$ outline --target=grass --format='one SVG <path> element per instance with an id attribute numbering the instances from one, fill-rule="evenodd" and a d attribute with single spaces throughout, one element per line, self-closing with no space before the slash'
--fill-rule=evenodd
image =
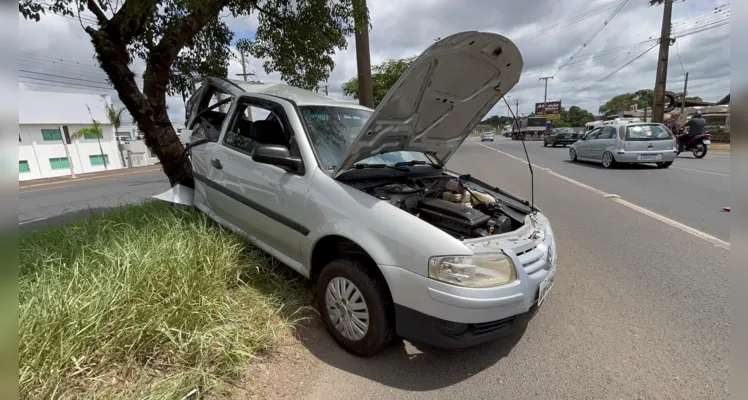
<path id="1" fill-rule="evenodd" d="M 174 207 L 164 202 L 148 202 L 142 205 L 130 206 L 63 226 L 47 228 L 19 239 L 20 394 L 22 399 L 55 398 L 119 399 L 128 398 L 180 399 L 196 388 L 201 394 L 229 381 L 263 351 L 286 339 L 310 302 L 310 294 L 300 277 L 268 256 L 248 246 L 243 239 L 216 225 L 194 210 Z"/>
<path id="2" fill-rule="evenodd" d="M 709 150 L 719 152 L 730 152 L 730 143 L 711 143 L 713 144 L 709 145 Z"/>

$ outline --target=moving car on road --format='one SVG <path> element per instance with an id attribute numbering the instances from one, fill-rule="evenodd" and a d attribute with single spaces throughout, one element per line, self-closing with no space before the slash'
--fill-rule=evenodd
<path id="1" fill-rule="evenodd" d="M 491 131 L 483 131 L 485 132 L 481 133 L 481 142 L 486 141 L 494 141 L 494 133 Z"/>
<path id="2" fill-rule="evenodd" d="M 566 147 L 567 145 L 575 143 L 578 139 L 578 133 L 572 128 L 563 127 L 552 129 L 544 138 L 544 147 L 550 145 L 554 147 L 560 144 Z"/>
<path id="3" fill-rule="evenodd" d="M 676 140 L 670 132 L 663 124 L 653 123 L 628 123 L 624 124 L 609 124 L 593 129 L 569 148 L 569 156 L 572 161 L 590 161 L 602 163 L 605 168 L 610 168 L 619 163 L 654 163 L 661 168 L 668 168 L 676 158 L 677 152 Z"/>
<path id="4" fill-rule="evenodd" d="M 465 347 L 500 337 L 530 317 L 545 299 L 554 282 L 557 248 L 549 221 L 531 202 L 469 176 L 444 168 L 446 163 L 484 115 L 518 82 L 523 63 L 518 48 L 505 37 L 492 33 L 462 32 L 437 41 L 415 60 L 374 111 L 290 86 L 208 78 L 187 105 L 193 142 L 188 145 L 195 176 L 194 205 L 216 222 L 249 238 L 250 242 L 310 279 L 315 284 L 319 311 L 331 334 L 342 347 L 359 356 L 370 356 L 385 347 L 395 335 L 440 347 Z M 218 132 L 217 136 L 195 139 L 202 132 Z M 210 103 L 216 92 L 225 100 Z M 227 105 L 226 115 L 216 110 Z"/>

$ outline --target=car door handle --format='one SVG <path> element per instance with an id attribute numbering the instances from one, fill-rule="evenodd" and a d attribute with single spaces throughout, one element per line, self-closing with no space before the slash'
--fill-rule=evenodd
<path id="1" fill-rule="evenodd" d="M 214 159 L 210 161 L 211 166 L 212 166 L 217 169 L 222 169 L 222 165 L 219 159 Z"/>

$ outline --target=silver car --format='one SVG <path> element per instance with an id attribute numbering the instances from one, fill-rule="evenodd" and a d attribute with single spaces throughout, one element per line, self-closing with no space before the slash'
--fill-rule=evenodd
<path id="1" fill-rule="evenodd" d="M 589 161 L 601 163 L 605 168 L 610 168 L 619 163 L 654 163 L 661 168 L 668 168 L 674 161 L 677 155 L 676 139 L 663 124 L 655 123 L 626 123 L 622 124 L 609 124 L 593 129 L 572 145 L 569 151 L 569 156 L 572 161 Z"/>
<path id="2" fill-rule="evenodd" d="M 494 141 L 494 133 L 491 131 L 484 131 L 483 133 L 482 131 L 480 138 L 481 138 L 481 142 L 486 141 Z"/>
<path id="3" fill-rule="evenodd" d="M 465 347 L 500 337 L 529 318 L 545 299 L 555 279 L 556 246 L 549 220 L 530 202 L 473 177 L 445 169 L 445 165 L 482 117 L 518 82 L 523 62 L 517 47 L 505 37 L 492 33 L 462 32 L 436 42 L 417 59 L 373 112 L 367 108 L 285 85 L 249 83 L 209 77 L 186 105 L 192 142 L 188 146 L 195 174 L 194 205 L 220 224 L 248 238 L 250 242 L 311 280 L 316 286 L 318 310 L 332 335 L 343 348 L 359 356 L 372 355 L 387 345 L 395 335 L 440 347 Z"/>

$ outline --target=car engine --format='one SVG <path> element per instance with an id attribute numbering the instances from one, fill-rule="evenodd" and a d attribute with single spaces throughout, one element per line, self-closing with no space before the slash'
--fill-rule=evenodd
<path id="1" fill-rule="evenodd" d="M 394 206 L 413 214 L 459 239 L 482 237 L 504 233 L 517 229 L 523 224 L 523 215 L 507 210 L 491 195 L 476 187 L 471 187 L 448 175 L 444 175 L 430 179 L 420 179 L 414 182 L 400 183 L 357 182 L 351 185 L 383 201 L 387 201 Z"/>

